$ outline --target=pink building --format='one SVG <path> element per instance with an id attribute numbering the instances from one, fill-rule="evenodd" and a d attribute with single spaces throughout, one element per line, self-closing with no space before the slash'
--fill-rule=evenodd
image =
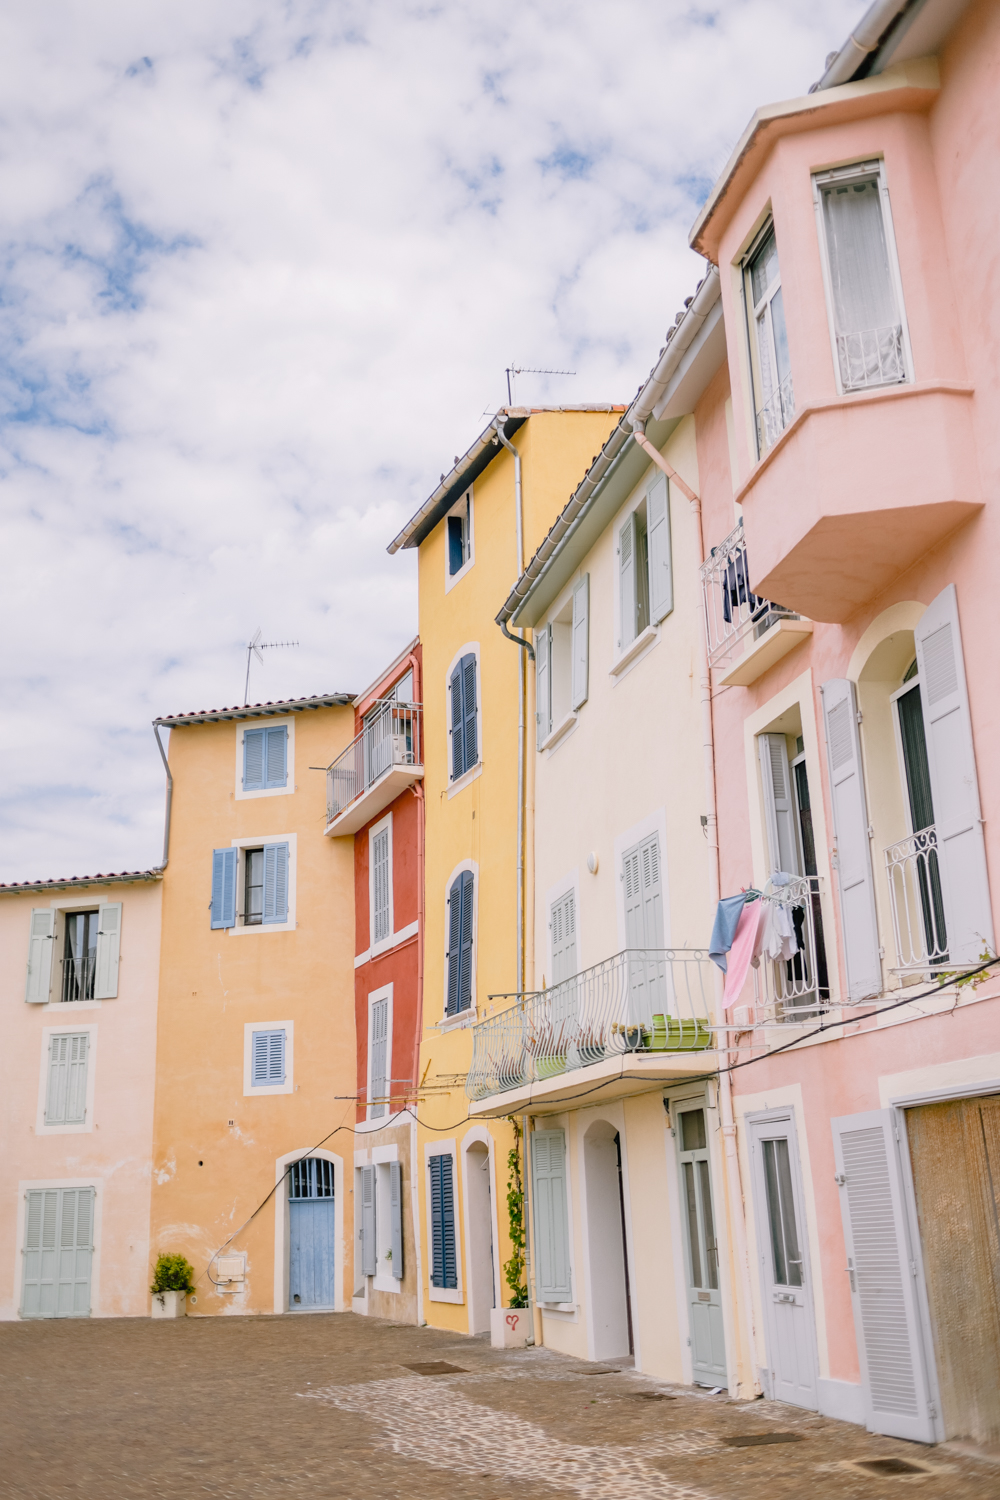
<path id="1" fill-rule="evenodd" d="M 715 265 L 691 313 L 724 320 L 725 356 L 696 409 L 713 710 L 721 896 L 754 886 L 793 959 L 762 957 L 726 1014 L 747 1226 L 745 1330 L 764 1390 L 775 1397 L 925 1443 L 949 1437 L 1000 1448 L 997 1351 L 1000 1346 L 1000 974 L 984 970 L 972 984 L 950 981 L 995 954 L 1000 890 L 1000 785 L 995 752 L 1000 716 L 994 642 L 1000 509 L 1000 7 L 986 0 L 883 3 L 874 5 L 811 94 L 757 111 L 695 223 L 691 243 Z"/>

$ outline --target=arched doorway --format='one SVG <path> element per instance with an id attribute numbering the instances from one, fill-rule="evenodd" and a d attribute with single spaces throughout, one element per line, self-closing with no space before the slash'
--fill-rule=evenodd
<path id="1" fill-rule="evenodd" d="M 590 1310 L 594 1360 L 620 1358 L 633 1353 L 630 1294 L 625 1243 L 625 1221 L 620 1138 L 613 1125 L 605 1120 L 592 1124 L 584 1137 L 584 1167 L 586 1190 L 590 1285 Z"/>
<path id="2" fill-rule="evenodd" d="M 490 1313 L 495 1304 L 495 1280 L 491 1162 L 488 1144 L 476 1139 L 465 1148 L 465 1197 L 468 1267 L 468 1300 L 469 1334 L 476 1334 L 490 1331 Z"/>

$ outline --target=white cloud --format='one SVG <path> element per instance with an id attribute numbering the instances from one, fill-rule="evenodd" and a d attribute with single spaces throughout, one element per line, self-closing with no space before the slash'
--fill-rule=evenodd
<path id="1" fill-rule="evenodd" d="M 722 0 L 714 9 L 666 0 L 515 1 L 507 7 L 240 0 L 83 4 L 11 7 L 0 20 L 0 195 L 10 232 L 0 269 L 0 494 L 6 567 L 2 600 L 5 674 L 2 880 L 137 867 L 158 860 L 163 777 L 148 725 L 154 714 L 230 703 L 242 697 L 243 644 L 259 624 L 268 637 L 302 641 L 253 670 L 252 699 L 362 687 L 416 629 L 413 557 L 387 558 L 384 547 L 502 400 L 508 360 L 578 370 L 575 380 L 520 382 L 521 399 L 627 400 L 651 365 L 666 327 L 701 272 L 685 238 L 699 201 L 756 104 L 805 91 L 858 12 L 849 0 Z"/>

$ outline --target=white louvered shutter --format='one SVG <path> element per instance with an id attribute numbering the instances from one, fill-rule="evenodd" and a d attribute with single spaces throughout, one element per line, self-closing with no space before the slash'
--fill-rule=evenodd
<path id="1" fill-rule="evenodd" d="M 27 1003 L 47 1004 L 50 998 L 56 923 L 56 912 L 50 908 L 32 909 L 30 921 L 25 999 Z"/>
<path id="2" fill-rule="evenodd" d="M 376 1213 L 375 1190 L 375 1169 L 372 1165 L 361 1168 L 362 1190 L 362 1221 L 361 1230 L 362 1274 L 366 1276 L 373 1276 L 376 1272 Z"/>
<path id="3" fill-rule="evenodd" d="M 370 1007 L 370 1083 L 368 1117 L 374 1119 L 383 1117 L 386 1113 L 387 1078 L 388 1010 L 388 997 L 375 1001 Z"/>
<path id="4" fill-rule="evenodd" d="M 534 1132 L 530 1135 L 532 1172 L 536 1294 L 539 1302 L 567 1302 L 572 1294 L 569 1245 L 568 1203 L 566 1185 L 565 1134 L 560 1130 Z"/>
<path id="5" fill-rule="evenodd" d="M 624 651 L 636 637 L 636 613 L 635 516 L 633 512 L 619 531 L 620 624 L 619 649 Z"/>
<path id="6" fill-rule="evenodd" d="M 53 1316 L 56 1309 L 55 1289 L 57 1265 L 59 1190 L 29 1190 L 26 1194 L 26 1227 L 24 1248 L 21 1311 L 24 1317 Z"/>
<path id="7" fill-rule="evenodd" d="M 551 653 L 552 631 L 551 625 L 545 625 L 534 632 L 534 640 L 536 675 L 536 745 L 539 750 L 550 733 L 552 728 L 551 695 Z"/>
<path id="8" fill-rule="evenodd" d="M 623 856 L 624 911 L 625 915 L 626 948 L 639 949 L 645 947 L 645 940 L 639 846 L 635 846 Z"/>
<path id="9" fill-rule="evenodd" d="M 669 492 L 666 477 L 661 474 L 653 482 L 647 493 L 647 528 L 651 623 L 658 623 L 673 610 L 673 589 L 669 497 Z"/>
<path id="10" fill-rule="evenodd" d="M 949 960 L 956 964 L 975 964 L 987 947 L 994 951 L 994 935 L 976 765 L 955 586 L 950 584 L 930 605 L 914 630 L 941 877 Z"/>
<path id="11" fill-rule="evenodd" d="M 102 904 L 99 909 L 95 968 L 94 999 L 116 998 L 118 993 L 118 979 L 122 909 L 122 903 Z"/>
<path id="12" fill-rule="evenodd" d="M 661 950 L 664 946 L 664 919 L 661 874 L 661 857 L 658 835 L 654 834 L 644 839 L 639 849 L 643 920 L 644 948 Z"/>
<path id="13" fill-rule="evenodd" d="M 79 1316 L 90 1312 L 90 1293 L 93 1246 L 93 1213 L 94 1189 L 87 1188 L 61 1190 L 56 1301 L 56 1315 Z"/>
<path id="14" fill-rule="evenodd" d="M 391 925 L 390 881 L 391 877 L 389 855 L 390 829 L 386 826 L 373 836 L 371 843 L 372 853 L 372 898 L 373 904 L 371 941 L 375 944 L 383 943 L 392 936 Z"/>
<path id="15" fill-rule="evenodd" d="M 265 765 L 265 730 L 260 728 L 244 730 L 243 747 L 244 753 L 243 790 L 260 790 L 264 788 Z"/>
<path id="16" fill-rule="evenodd" d="M 390 1194 L 390 1237 L 391 1259 L 390 1267 L 393 1278 L 401 1281 L 404 1271 L 403 1248 L 403 1210 L 402 1165 L 399 1161 L 389 1162 Z"/>
<path id="17" fill-rule="evenodd" d="M 50 1037 L 45 1123 L 49 1125 L 85 1124 L 86 1110 L 88 1051 L 89 1037 L 87 1033 L 75 1034 L 58 1034 Z"/>
<path id="18" fill-rule="evenodd" d="M 868 819 L 862 769 L 854 684 L 846 679 L 832 679 L 822 686 L 828 762 L 837 850 L 837 866 L 850 1002 L 857 1003 L 880 993 L 882 985 L 881 961 L 875 906 Z"/>
<path id="19" fill-rule="evenodd" d="M 571 669 L 571 709 L 576 712 L 587 700 L 589 691 L 589 572 L 574 586 L 571 637 L 572 662 Z"/>
<path id="20" fill-rule="evenodd" d="M 576 907 L 575 892 L 571 890 L 555 901 L 550 908 L 552 946 L 552 982 L 555 986 L 577 974 Z"/>
<path id="21" fill-rule="evenodd" d="M 758 749 L 765 808 L 765 817 L 771 873 L 779 871 L 794 875 L 802 874 L 796 830 L 794 799 L 785 736 L 780 734 L 765 734 L 757 736 Z"/>
<path id="22" fill-rule="evenodd" d="M 869 1431 L 931 1444 L 943 1437 L 930 1391 L 929 1374 L 918 1306 L 916 1249 L 911 1243 L 905 1207 L 903 1180 L 891 1110 L 880 1110 L 831 1119 L 856 1333 Z"/>
<path id="23" fill-rule="evenodd" d="M 264 845 L 264 879 L 262 923 L 282 923 L 288 920 L 288 867 L 289 847 L 287 843 Z"/>

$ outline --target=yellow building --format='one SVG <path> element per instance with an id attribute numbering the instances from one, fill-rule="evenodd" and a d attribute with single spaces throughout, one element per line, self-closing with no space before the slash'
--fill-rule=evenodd
<path id="1" fill-rule="evenodd" d="M 184 1254 L 195 1268 L 196 1291 L 188 1300 L 191 1314 L 255 1313 L 350 1307 L 353 1284 L 353 1133 L 355 1106 L 353 840 L 326 838 L 326 767 L 354 737 L 353 694 L 333 695 L 157 719 L 169 732 L 169 857 L 164 876 L 153 1149 L 151 1251 Z"/>
<path id="2" fill-rule="evenodd" d="M 423 644 L 426 828 L 424 978 L 419 1146 L 423 1305 L 427 1323 L 472 1334 L 489 1330 L 491 1309 L 511 1302 L 502 1268 L 512 1254 L 507 1204 L 507 1159 L 515 1137 L 508 1120 L 470 1121 L 464 1083 L 471 1059 L 471 1026 L 490 1012 L 490 996 L 518 991 L 533 968 L 531 924 L 531 758 L 526 752 L 535 735 L 528 716 L 527 652 L 502 635 L 495 619 L 512 586 L 602 444 L 622 407 L 508 408 L 485 430 L 389 547 L 419 549 L 419 632 Z"/>

